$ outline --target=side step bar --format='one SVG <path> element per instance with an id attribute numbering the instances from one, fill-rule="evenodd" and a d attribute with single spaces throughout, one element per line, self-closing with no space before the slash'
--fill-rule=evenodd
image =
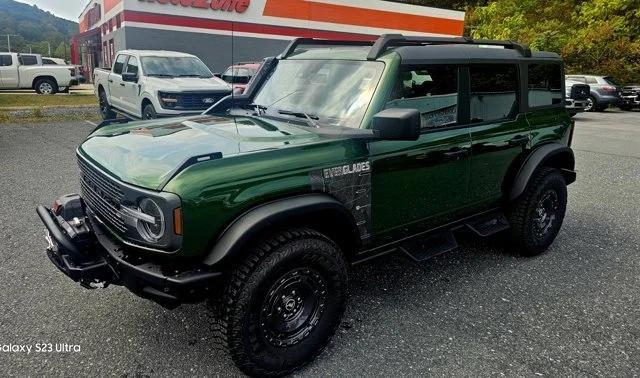
<path id="1" fill-rule="evenodd" d="M 429 231 L 414 235 L 405 239 L 394 245 L 389 245 L 384 249 L 379 248 L 379 253 L 370 253 L 376 250 L 369 251 L 369 255 L 352 263 L 355 264 L 361 263 L 386 254 L 394 252 L 399 250 L 407 255 L 414 261 L 424 261 L 440 255 L 458 248 L 458 243 L 454 234 L 455 231 L 465 228 L 471 231 L 481 237 L 487 237 L 509 229 L 509 222 L 503 211 L 495 210 L 470 218 Z"/>

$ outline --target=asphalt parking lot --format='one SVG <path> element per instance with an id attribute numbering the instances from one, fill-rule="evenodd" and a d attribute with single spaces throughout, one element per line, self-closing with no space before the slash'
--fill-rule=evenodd
<path id="1" fill-rule="evenodd" d="M 569 207 L 563 230 L 549 252 L 534 259 L 514 257 L 507 247 L 488 241 L 464 237 L 459 250 L 420 264 L 399 255 L 387 256 L 352 269 L 351 298 L 343 326 L 324 354 L 300 375 L 305 376 L 489 376 L 634 376 L 640 373 L 640 111 L 578 114 L 573 146 L 577 156 L 578 182 L 569 188 Z M 35 212 L 36 204 L 48 204 L 58 194 L 78 191 L 74 150 L 93 127 L 83 122 L 36 125 L 0 125 L 0 344 L 64 343 L 81 346 L 80 353 L 0 353 L 0 375 L 7 376 L 53 375 L 58 376 L 219 376 L 240 375 L 225 353 L 213 348 L 201 305 L 189 305 L 170 312 L 117 286 L 95 292 L 82 289 L 56 271 L 45 256 L 42 226 Z"/>

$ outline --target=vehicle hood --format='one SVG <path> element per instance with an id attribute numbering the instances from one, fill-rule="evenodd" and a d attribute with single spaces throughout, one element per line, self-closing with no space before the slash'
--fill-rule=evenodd
<path id="1" fill-rule="evenodd" d="M 232 157 L 243 154 L 280 149 L 316 141 L 320 138 L 318 135 L 287 123 L 248 116 L 231 117 L 201 116 L 177 118 L 161 121 L 156 120 L 106 126 L 96 131 L 80 146 L 79 153 L 112 175 L 127 183 L 151 189 L 161 189 L 178 172 L 186 166 L 197 162 L 198 157 L 208 160 Z"/>
<path id="2" fill-rule="evenodd" d="M 147 85 L 149 85 L 160 91 L 176 92 L 181 91 L 231 91 L 232 89 L 231 85 L 215 77 L 206 79 L 189 77 L 173 78 L 147 77 L 145 80 Z"/>

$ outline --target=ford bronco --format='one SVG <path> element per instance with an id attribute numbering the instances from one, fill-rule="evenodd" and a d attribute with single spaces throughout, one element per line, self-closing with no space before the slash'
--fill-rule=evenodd
<path id="1" fill-rule="evenodd" d="M 573 124 L 566 110 L 562 60 L 555 53 L 535 52 L 518 43 L 457 38 L 384 36 L 374 43 L 297 39 L 279 57 L 267 59 L 244 95 L 226 97 L 201 115 L 174 119 L 130 122 L 119 120 L 102 123 L 77 149 L 82 193 L 58 197 L 51 206 L 36 209 L 46 228 L 47 256 L 58 269 L 85 288 L 104 288 L 111 284 L 124 286 L 134 293 L 169 308 L 206 300 L 215 320 L 212 329 L 242 371 L 251 375 L 281 375 L 293 372 L 314 359 L 335 332 L 346 306 L 349 266 L 396 250 L 419 262 L 456 248 L 456 230 L 467 229 L 483 237 L 501 233 L 512 240 L 514 252 L 528 256 L 541 254 L 552 244 L 562 225 L 567 202 L 567 185 L 576 180 L 571 144 Z"/>

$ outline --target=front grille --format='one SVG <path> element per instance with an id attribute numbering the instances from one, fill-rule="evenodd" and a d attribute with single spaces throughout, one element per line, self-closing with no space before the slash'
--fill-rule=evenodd
<path id="1" fill-rule="evenodd" d="M 77 158 L 81 173 L 81 185 L 82 195 L 87 205 L 104 221 L 117 230 L 124 233 L 127 229 L 121 213 L 121 202 L 124 196 L 120 186 L 107 176 L 80 158 Z"/>
<path id="2" fill-rule="evenodd" d="M 168 109 L 177 110 L 206 110 L 223 98 L 231 93 L 228 91 L 220 91 L 216 92 L 195 92 L 173 93 L 167 93 L 163 92 L 159 94 L 162 99 L 173 99 L 178 101 L 172 104 L 166 102 L 163 106 Z"/>
<path id="3" fill-rule="evenodd" d="M 622 95 L 625 96 L 635 96 L 640 95 L 640 89 L 631 87 L 625 87 L 624 89 L 623 87 Z"/>
<path id="4" fill-rule="evenodd" d="M 582 84 L 574 84 L 571 89 L 571 98 L 575 100 L 583 100 L 587 99 L 590 93 L 590 86 Z"/>

